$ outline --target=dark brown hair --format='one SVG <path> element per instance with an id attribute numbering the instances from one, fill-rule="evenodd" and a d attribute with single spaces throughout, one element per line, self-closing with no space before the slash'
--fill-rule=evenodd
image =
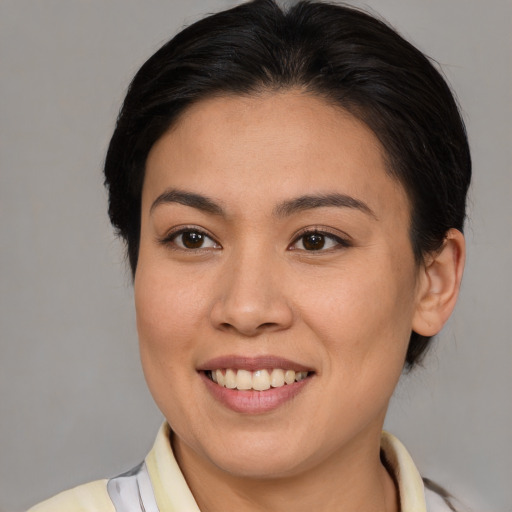
<path id="1" fill-rule="evenodd" d="M 417 263 L 421 264 L 425 255 L 440 248 L 450 227 L 463 230 L 466 199 L 471 173 L 471 161 L 464 124 L 449 86 L 427 57 L 383 22 L 352 7 L 303 0 L 284 11 L 272 0 L 256 0 L 207 17 L 180 32 L 152 56 L 141 68 L 132 81 L 118 119 L 105 162 L 105 181 L 109 194 L 109 213 L 112 223 L 125 242 L 132 273 L 136 271 L 140 235 L 141 193 L 147 156 L 152 146 L 191 104 L 217 94 L 249 94 L 267 90 L 279 90 L 299 87 L 345 109 L 367 124 L 380 140 L 387 154 L 388 172 L 404 186 L 412 205 L 410 236 Z M 405 363 L 409 369 L 422 358 L 430 339 L 412 332 Z"/>

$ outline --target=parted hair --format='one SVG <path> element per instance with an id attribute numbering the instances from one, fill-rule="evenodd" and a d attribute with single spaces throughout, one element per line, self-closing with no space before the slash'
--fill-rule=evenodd
<path id="1" fill-rule="evenodd" d="M 109 197 L 109 215 L 113 226 L 126 243 L 127 253 L 133 276 L 136 271 L 139 247 L 142 185 L 148 153 L 155 143 L 191 104 L 216 95 L 245 95 L 299 88 L 344 109 L 362 121 L 375 133 L 385 151 L 387 170 L 406 190 L 411 206 L 410 238 L 417 264 L 422 265 L 426 255 L 440 249 L 450 227 L 462 231 L 465 218 L 466 197 L 471 175 L 471 161 L 465 127 L 454 95 L 434 63 L 383 21 L 358 9 L 344 5 L 312 1 L 300 1 L 287 9 L 282 8 L 273 0 L 255 0 L 204 18 L 181 31 L 148 59 L 136 74 L 128 89 L 107 153 L 104 170 Z M 431 339 L 412 332 L 404 366 L 409 369 L 421 360 Z"/>

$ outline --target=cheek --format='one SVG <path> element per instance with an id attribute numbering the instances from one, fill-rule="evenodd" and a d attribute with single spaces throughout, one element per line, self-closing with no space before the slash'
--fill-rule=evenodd
<path id="1" fill-rule="evenodd" d="M 141 355 L 145 369 L 150 364 L 169 367 L 178 366 L 183 353 L 192 350 L 193 346 L 190 341 L 198 330 L 198 325 L 205 317 L 206 304 L 205 297 L 200 288 L 192 286 L 189 279 L 185 278 L 183 273 L 176 273 L 168 274 L 163 271 L 154 271 L 139 267 L 136 276 L 134 285 L 137 326 L 139 336 Z"/>
<path id="2" fill-rule="evenodd" d="M 192 328 L 199 318 L 205 306 L 205 299 L 206 291 L 196 284 L 202 281 L 179 269 L 167 269 L 165 265 L 155 265 L 149 268 L 138 268 L 134 285 L 136 312 L 142 326 L 157 330 L 171 328 L 173 332 L 178 328 L 185 328 L 188 324 Z"/>
<path id="3" fill-rule="evenodd" d="M 141 265 L 137 271 L 134 286 L 136 311 L 141 361 L 147 385 L 156 403 L 166 418 L 174 425 L 179 426 L 175 418 L 186 418 L 194 406 L 180 398 L 190 394 L 189 384 L 195 374 L 194 361 L 194 351 L 197 347 L 194 341 L 194 334 L 199 331 L 199 323 L 204 316 L 202 311 L 204 302 L 197 290 L 190 286 L 187 280 L 178 278 L 179 272 L 172 276 L 166 275 L 164 271 L 154 272 Z"/>
<path id="4" fill-rule="evenodd" d="M 409 260 L 401 266 L 394 266 L 394 259 L 379 258 L 362 260 L 356 265 L 349 265 L 335 274 L 315 281 L 315 287 L 305 289 L 299 294 L 305 298 L 302 309 L 302 318 L 314 330 L 327 346 L 332 365 L 344 366 L 345 373 L 354 373 L 373 369 L 386 363 L 401 368 L 410 335 L 414 306 L 414 274 Z"/>

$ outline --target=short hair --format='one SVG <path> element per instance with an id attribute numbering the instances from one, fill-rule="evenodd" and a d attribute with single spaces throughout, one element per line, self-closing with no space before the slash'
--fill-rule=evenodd
<path id="1" fill-rule="evenodd" d="M 147 157 L 151 148 L 189 106 L 203 99 L 224 94 L 245 95 L 299 88 L 344 109 L 365 123 L 376 135 L 385 151 L 387 172 L 402 184 L 412 205 L 410 238 L 417 264 L 421 263 L 425 255 L 441 248 L 450 227 L 463 231 L 467 193 L 471 176 L 471 160 L 465 128 L 455 98 L 443 77 L 427 57 L 384 22 L 354 7 L 313 1 L 301 1 L 287 9 L 280 8 L 274 0 L 255 0 L 204 18 L 184 29 L 149 58 L 137 73 L 128 89 L 107 153 L 104 170 L 109 196 L 109 216 L 117 232 L 125 242 L 133 276 L 136 270 L 140 235 L 141 195 Z M 422 359 L 431 338 L 412 332 L 404 366 L 409 369 Z"/>

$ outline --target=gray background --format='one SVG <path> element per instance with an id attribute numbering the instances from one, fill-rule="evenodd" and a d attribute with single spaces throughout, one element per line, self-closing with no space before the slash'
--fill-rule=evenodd
<path id="1" fill-rule="evenodd" d="M 144 60 L 177 30 L 206 13 L 236 4 L 228 1 L 110 0 L 0 0 L 0 437 L 0 509 L 15 512 L 64 488 L 126 470 L 144 457 L 162 420 L 144 384 L 138 358 L 131 285 L 120 245 L 113 236 L 106 215 L 106 195 L 102 188 L 101 167 L 115 117 L 129 80 Z M 426 362 L 426 367 L 403 379 L 395 396 L 386 426 L 405 442 L 424 474 L 441 482 L 476 511 L 512 511 L 512 341 L 512 271 L 512 142 L 511 131 L 512 107 L 512 3 L 508 0 L 371 0 L 364 4 L 379 12 L 415 44 L 439 61 L 460 99 L 472 143 L 475 173 L 467 232 L 469 257 L 460 301 L 455 314 Z"/>

